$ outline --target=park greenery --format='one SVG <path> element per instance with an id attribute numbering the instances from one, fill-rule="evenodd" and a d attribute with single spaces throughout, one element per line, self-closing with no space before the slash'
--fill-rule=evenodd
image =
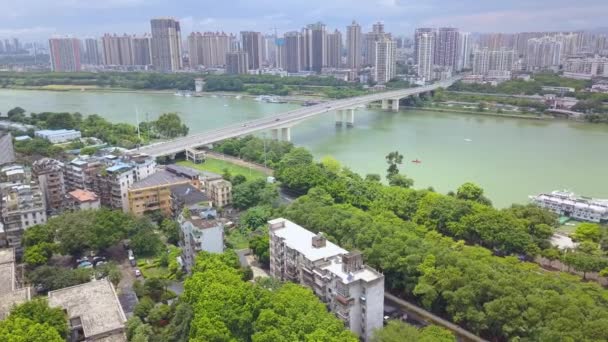
<path id="1" fill-rule="evenodd" d="M 55 112 L 27 113 L 25 109 L 16 107 L 7 112 L 7 119 L 10 121 L 34 126 L 40 129 L 72 129 L 80 131 L 83 137 L 94 137 L 112 145 L 127 148 L 134 148 L 139 144 L 160 138 L 174 138 L 187 135 L 189 131 L 188 127 L 182 123 L 181 119 L 177 113 L 164 113 L 157 120 L 140 123 L 139 133 L 136 126 L 124 123 L 111 123 L 102 117 L 96 114 L 85 116 L 79 113 Z M 45 156 L 52 156 L 60 152 L 61 148 L 50 144 L 42 139 L 33 137 L 33 139 L 16 142 L 15 146 L 17 151 L 26 154 L 36 152 Z M 67 149 L 82 148 L 83 146 L 66 146 Z M 32 137 L 34 132 L 28 132 Z"/>
<path id="2" fill-rule="evenodd" d="M 194 313 L 190 326 L 190 341 L 260 341 L 353 341 L 357 340 L 334 315 L 328 312 L 324 305 L 310 290 L 295 284 L 275 284 L 270 290 L 261 283 L 246 282 L 245 274 L 240 268 L 236 254 L 229 252 L 222 255 L 198 254 L 193 274 L 185 283 L 185 291 L 181 299 L 193 307 Z"/>
<path id="3" fill-rule="evenodd" d="M 274 168 L 280 162 L 284 155 L 291 151 L 295 146 L 290 142 L 276 140 L 264 137 L 262 138 L 249 135 L 242 138 L 236 138 L 228 139 L 219 143 L 214 146 L 214 150 L 221 153 L 264 165 L 266 165 L 270 168 Z"/>
<path id="4" fill-rule="evenodd" d="M 562 77 L 554 73 L 539 73 L 534 75 L 531 81 L 518 80 L 512 80 L 501 83 L 496 86 L 485 84 L 467 84 L 462 82 L 458 82 L 451 86 L 448 90 L 457 91 L 462 91 L 480 93 L 509 94 L 514 95 L 532 95 L 545 93 L 542 89 L 543 86 L 564 87 L 574 88 L 577 92 L 585 89 L 591 86 L 591 81 L 579 80 L 571 79 Z"/>
<path id="5" fill-rule="evenodd" d="M 490 340 L 548 340 L 597 341 L 608 339 L 605 329 L 599 328 L 608 324 L 608 293 L 597 284 L 582 282 L 580 277 L 559 272 L 545 271 L 531 261 L 538 256 L 561 261 L 576 271 L 584 273 L 601 271 L 606 268 L 607 235 L 603 230 L 599 236 L 595 227 L 583 226 L 575 236 L 591 241 L 577 250 L 562 252 L 550 246 L 549 239 L 558 225 L 556 215 L 534 205 L 517 205 L 504 209 L 493 208 L 483 189 L 472 183 L 466 183 L 454 191 L 444 195 L 430 189 L 414 190 L 410 182 L 382 185 L 380 175 L 361 177 L 327 157 L 317 164 L 309 152 L 301 148 L 293 148 L 274 164 L 276 178 L 286 190 L 304 195 L 286 207 L 253 207 L 241 217 L 241 225 L 254 231 L 249 246 L 263 264 L 267 261 L 265 230 L 259 228 L 268 218 L 284 216 L 314 232 L 322 231 L 333 241 L 348 250 L 357 249 L 363 251 L 366 262 L 384 273 L 387 290 L 410 300 Z M 396 175 L 402 176 L 399 161 L 405 158 L 396 151 L 387 156 L 387 182 Z"/>
<path id="6" fill-rule="evenodd" d="M 406 323 L 396 320 L 391 320 L 384 328 L 375 331 L 371 341 L 374 342 L 400 342 L 404 341 L 427 342 L 452 342 L 456 341 L 453 334 L 452 334 L 447 330 L 435 325 L 431 325 L 420 329 Z"/>
<path id="7" fill-rule="evenodd" d="M 285 77 L 270 75 L 213 75 L 190 73 L 179 73 L 171 74 L 136 72 L 111 72 L 97 73 L 79 72 L 75 73 L 47 72 L 32 72 L 28 73 L 6 72 L 0 72 L 0 88 L 23 87 L 42 87 L 54 85 L 59 86 L 63 85 L 67 86 L 128 89 L 141 90 L 186 90 L 193 91 L 195 86 L 195 79 L 202 77 L 205 81 L 205 90 L 212 92 L 218 91 L 241 92 L 246 92 L 253 95 L 272 94 L 277 95 L 287 95 L 293 92 L 323 95 L 333 98 L 340 98 L 359 95 L 365 93 L 360 85 L 356 83 L 350 83 L 331 77 L 316 76 L 298 77 Z"/>
<path id="8" fill-rule="evenodd" d="M 68 329 L 67 318 L 63 310 L 59 308 L 50 308 L 46 300 L 42 298 L 37 298 L 14 307 L 5 319 L 0 321 L 0 341 L 7 341 L 40 342 L 62 342 L 66 340 L 68 333 Z"/>

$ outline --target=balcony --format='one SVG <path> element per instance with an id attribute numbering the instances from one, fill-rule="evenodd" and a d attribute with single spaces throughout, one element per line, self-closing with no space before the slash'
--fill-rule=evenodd
<path id="1" fill-rule="evenodd" d="M 352 298 L 348 298 L 339 294 L 336 294 L 335 298 L 337 302 L 343 305 L 344 306 L 349 306 L 355 300 Z"/>

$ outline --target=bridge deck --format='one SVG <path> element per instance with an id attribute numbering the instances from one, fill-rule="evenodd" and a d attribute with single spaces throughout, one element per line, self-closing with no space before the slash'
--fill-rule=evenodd
<path id="1" fill-rule="evenodd" d="M 304 107 L 275 115 L 237 124 L 230 125 L 210 132 L 198 133 L 168 141 L 144 146 L 134 151 L 158 157 L 183 152 L 186 148 L 203 146 L 212 143 L 269 129 L 293 126 L 303 120 L 332 111 L 351 108 L 386 99 L 398 99 L 435 90 L 442 87 L 448 87 L 460 78 L 455 78 L 440 82 L 427 86 L 383 92 L 351 98 L 332 101 L 309 107 Z"/>

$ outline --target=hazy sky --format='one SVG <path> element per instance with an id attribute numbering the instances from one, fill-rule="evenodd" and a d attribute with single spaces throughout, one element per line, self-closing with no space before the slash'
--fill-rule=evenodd
<path id="1" fill-rule="evenodd" d="M 149 18 L 160 16 L 172 16 L 181 20 L 183 34 L 191 31 L 222 30 L 233 33 L 242 30 L 253 30 L 271 33 L 275 27 L 281 32 L 300 28 L 306 24 L 322 20 L 331 29 L 337 28 L 342 29 L 355 18 L 367 31 L 375 21 L 384 21 L 387 31 L 397 34 L 410 35 L 417 26 L 452 26 L 473 32 L 507 32 L 545 30 L 571 30 L 604 27 L 608 26 L 608 0 L 415 0 L 223 0 L 0 0 L 0 38 L 16 36 L 25 39 L 43 40 L 54 34 L 80 36 L 96 36 L 105 32 L 118 33 L 143 33 L 149 31 Z"/>

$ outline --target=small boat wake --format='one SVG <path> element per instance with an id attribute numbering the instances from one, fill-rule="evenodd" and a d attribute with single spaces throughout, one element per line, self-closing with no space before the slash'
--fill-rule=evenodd
<path id="1" fill-rule="evenodd" d="M 466 142 L 472 142 L 472 139 L 467 138 L 463 140 Z"/>

